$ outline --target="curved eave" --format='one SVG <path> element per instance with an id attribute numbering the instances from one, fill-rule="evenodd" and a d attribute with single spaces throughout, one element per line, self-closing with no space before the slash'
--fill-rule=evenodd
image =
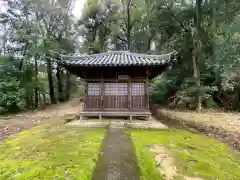
<path id="1" fill-rule="evenodd" d="M 79 56 L 62 56 L 62 63 L 65 67 L 69 66 L 82 67 L 80 68 L 89 67 L 129 67 L 133 66 L 140 67 L 150 67 L 163 66 L 167 64 L 169 64 L 174 60 L 173 56 L 174 52 L 166 54 L 160 55 L 149 55 L 143 54 L 133 53 L 122 51 L 114 51 L 112 52 L 102 53 L 98 54 Z"/>
<path id="2" fill-rule="evenodd" d="M 74 64 L 62 62 L 63 66 L 68 67 L 73 67 L 84 68 L 89 67 L 87 68 L 92 67 L 100 67 L 98 68 L 105 67 L 155 67 L 168 65 L 170 63 L 160 63 L 144 64 L 104 64 L 100 65 L 96 64 L 98 65 L 90 64 Z"/>

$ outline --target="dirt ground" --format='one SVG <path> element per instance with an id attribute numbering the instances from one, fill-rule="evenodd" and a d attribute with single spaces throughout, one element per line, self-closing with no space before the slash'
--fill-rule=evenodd
<path id="1" fill-rule="evenodd" d="M 168 152 L 168 150 L 163 146 L 156 144 L 155 144 L 151 146 L 149 150 L 152 152 L 154 152 L 156 154 L 155 159 L 157 166 L 160 172 L 164 174 L 165 178 L 165 180 L 171 180 L 175 179 L 175 178 L 178 174 L 177 169 L 175 165 L 174 159 L 172 158 Z M 184 176 L 184 180 L 202 180 L 201 178 L 195 177 L 190 177 Z"/>
<path id="2" fill-rule="evenodd" d="M 240 113 L 234 112 L 236 113 L 229 112 L 229 113 L 211 110 L 204 110 L 204 112 L 197 113 L 193 111 L 188 111 L 184 112 L 180 111 L 161 108 L 158 106 L 153 106 L 152 111 L 153 115 L 160 121 L 166 124 L 171 127 L 182 127 L 187 128 L 191 130 L 207 134 L 227 143 L 232 147 L 240 151 Z"/>
<path id="3" fill-rule="evenodd" d="M 203 124 L 207 124 L 211 126 L 222 128 L 230 132 L 235 132 L 240 133 L 240 113 L 234 113 L 230 112 L 228 113 L 210 110 L 206 110 L 203 112 L 197 113 L 193 111 L 191 111 L 183 112 L 179 111 L 164 109 L 159 110 L 164 113 L 173 118 L 180 118 L 183 120 L 191 122 Z"/>
<path id="4" fill-rule="evenodd" d="M 69 119 L 74 119 L 78 113 L 82 110 L 82 106 L 79 100 L 80 99 L 74 99 L 66 103 L 64 103 L 48 106 L 46 109 L 42 110 L 30 111 L 17 114 L 14 115 L 0 116 L 0 140 L 4 139 L 6 137 L 26 129 L 45 123 L 58 123 L 61 121 L 63 122 Z"/>

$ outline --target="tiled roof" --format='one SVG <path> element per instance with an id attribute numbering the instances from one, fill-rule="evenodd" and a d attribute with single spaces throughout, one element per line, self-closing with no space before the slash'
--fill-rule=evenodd
<path id="1" fill-rule="evenodd" d="M 167 64 L 172 60 L 172 55 L 173 53 L 164 54 L 160 55 L 151 55 L 135 53 L 130 52 L 126 51 L 112 51 L 108 52 L 90 55 L 76 56 L 62 56 L 62 60 L 65 65 L 68 65 L 82 67 L 87 67 L 91 66 L 96 67 L 107 67 L 114 66 L 112 67 L 123 66 L 157 66 Z"/>

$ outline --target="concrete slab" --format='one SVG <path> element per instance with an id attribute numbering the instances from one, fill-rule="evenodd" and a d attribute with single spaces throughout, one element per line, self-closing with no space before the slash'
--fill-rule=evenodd
<path id="1" fill-rule="evenodd" d="M 157 129 L 155 130 L 162 129 L 168 129 L 168 126 L 160 122 L 156 122 L 148 121 L 150 122 L 146 121 L 142 122 L 137 121 L 133 122 L 135 121 L 131 122 L 129 122 L 125 123 L 125 127 L 127 128 L 142 129 Z"/>
<path id="2" fill-rule="evenodd" d="M 67 125 L 74 126 L 86 127 L 86 128 L 90 127 L 89 128 L 93 127 L 92 128 L 98 127 L 101 128 L 105 128 L 109 127 L 110 122 L 109 121 L 97 120 L 75 120 L 73 121 L 72 121 L 68 123 L 67 124 Z"/>
<path id="3" fill-rule="evenodd" d="M 69 123 L 67 123 L 67 125 L 84 127 L 95 128 L 99 127 L 100 128 L 105 128 L 109 127 L 114 128 L 125 128 L 144 129 L 153 129 L 157 130 L 164 129 L 168 129 L 168 126 L 152 118 L 151 121 L 137 120 L 131 120 L 133 121 L 118 119 L 109 119 L 97 120 L 93 119 L 83 120 L 75 120 Z"/>

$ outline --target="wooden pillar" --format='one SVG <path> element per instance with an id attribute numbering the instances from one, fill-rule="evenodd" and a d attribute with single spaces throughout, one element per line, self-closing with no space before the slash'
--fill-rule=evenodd
<path id="1" fill-rule="evenodd" d="M 84 92 L 83 102 L 84 104 L 83 110 L 84 112 L 87 107 L 87 103 L 88 89 L 88 84 L 86 76 L 86 75 L 85 71 L 83 74 L 84 86 L 85 87 Z M 83 118 L 84 118 L 82 113 L 80 113 L 80 118 L 78 119 L 83 120 Z"/>
<path id="2" fill-rule="evenodd" d="M 88 92 L 88 83 L 86 80 L 85 84 L 85 88 L 84 99 L 84 109 L 87 108 Z"/>
<path id="3" fill-rule="evenodd" d="M 132 89 L 131 80 L 131 76 L 129 76 L 128 83 L 128 107 L 130 115 L 129 116 L 129 120 L 132 121 L 132 116 L 131 112 L 132 104 Z"/>
<path id="4" fill-rule="evenodd" d="M 104 108 L 104 103 L 103 105 L 104 101 L 104 80 L 102 76 L 101 79 L 100 90 L 101 88 L 100 92 L 101 90 L 100 94 L 101 92 L 101 110 L 105 109 Z"/>
<path id="5" fill-rule="evenodd" d="M 131 78 L 129 75 L 128 84 L 128 106 L 129 112 L 131 110 L 132 106 L 132 89 L 131 82 Z"/>
<path id="6" fill-rule="evenodd" d="M 85 88 L 83 100 L 84 102 L 84 108 L 83 111 L 86 107 L 86 105 L 88 93 L 88 84 L 86 74 L 86 72 L 84 72 L 83 75 L 84 84 Z"/>
<path id="7" fill-rule="evenodd" d="M 147 68 L 146 72 L 145 87 L 145 103 L 146 105 L 145 106 L 148 111 L 149 109 L 149 91 L 148 93 L 149 85 L 149 71 Z"/>

